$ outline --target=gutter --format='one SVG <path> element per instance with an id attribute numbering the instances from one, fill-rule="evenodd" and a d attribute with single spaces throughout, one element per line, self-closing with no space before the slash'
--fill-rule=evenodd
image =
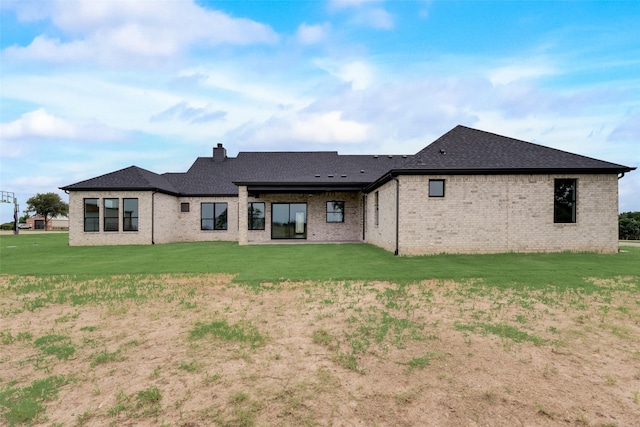
<path id="1" fill-rule="evenodd" d="M 399 181 L 397 177 L 392 177 L 392 179 L 395 180 L 396 184 L 396 232 L 395 247 L 394 256 L 398 256 L 399 254 L 399 200 L 400 202 L 399 193 Z"/>
<path id="2" fill-rule="evenodd" d="M 155 245 L 154 235 L 155 211 L 155 194 L 159 192 L 157 189 L 153 191 L 152 196 L 152 208 L 151 229 L 151 245 Z"/>

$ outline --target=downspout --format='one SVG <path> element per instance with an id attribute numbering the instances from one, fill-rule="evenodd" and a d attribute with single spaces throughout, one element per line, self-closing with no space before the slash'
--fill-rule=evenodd
<path id="1" fill-rule="evenodd" d="M 158 191 L 159 190 L 154 190 L 152 194 L 152 208 L 151 229 L 151 244 L 155 246 L 154 233 L 155 211 L 155 195 Z"/>
<path id="2" fill-rule="evenodd" d="M 619 176 L 618 175 L 618 180 L 622 179 L 625 175 L 625 172 L 621 172 Z"/>
<path id="3" fill-rule="evenodd" d="M 396 234 L 395 249 L 394 256 L 398 256 L 399 254 L 399 200 L 400 202 L 399 193 L 399 181 L 396 177 L 392 177 L 394 181 L 395 179 L 396 185 Z"/>
<path id="4" fill-rule="evenodd" d="M 363 242 L 365 241 L 366 237 L 366 208 L 367 210 L 366 201 L 366 194 L 363 194 L 362 199 L 362 210 L 363 208 L 362 215 L 362 238 Z"/>

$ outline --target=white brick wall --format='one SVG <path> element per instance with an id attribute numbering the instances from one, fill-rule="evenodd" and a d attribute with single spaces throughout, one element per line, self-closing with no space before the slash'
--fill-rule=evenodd
<path id="1" fill-rule="evenodd" d="M 400 176 L 400 254 L 457 253 L 528 252 L 579 251 L 616 252 L 618 248 L 617 223 L 618 207 L 617 178 L 616 174 L 598 175 L 479 175 Z M 553 213 L 554 178 L 577 178 L 577 222 L 573 224 L 554 224 Z M 428 183 L 429 179 L 446 179 L 445 198 L 428 198 Z M 396 205 L 385 205 L 385 210 L 392 211 Z"/>
<path id="2" fill-rule="evenodd" d="M 618 183 L 616 174 L 600 175 L 471 175 L 399 176 L 400 193 L 399 254 L 464 253 L 575 251 L 617 252 L 618 247 Z M 147 244 L 158 243 L 220 240 L 250 242 L 271 241 L 271 203 L 307 203 L 307 241 L 361 241 L 363 233 L 363 193 L 287 194 L 265 194 L 258 198 L 248 197 L 241 187 L 240 197 L 177 197 L 146 191 L 72 191 L 69 197 L 69 245 Z M 366 242 L 394 252 L 396 243 L 396 182 L 392 180 L 376 190 L 379 196 L 379 222 L 375 224 L 375 191 L 366 196 Z M 117 232 L 103 232 L 103 198 L 120 198 L 120 217 L 123 198 L 138 198 L 139 230 L 134 232 L 122 232 L 122 221 Z M 577 222 L 573 224 L 554 224 L 553 219 L 554 178 L 577 178 Z M 228 230 L 200 230 L 200 204 L 204 202 L 227 202 Z M 83 198 L 98 198 L 100 206 L 100 232 L 84 232 Z M 247 230 L 247 202 L 265 202 L 265 231 Z M 345 201 L 345 223 L 326 223 L 326 201 Z M 428 179 L 445 179 L 445 198 L 428 198 Z M 182 214 L 179 206 L 184 202 L 189 203 L 190 211 Z M 151 217 L 154 213 L 153 234 Z"/>
<path id="3" fill-rule="evenodd" d="M 366 222 L 365 241 L 390 251 L 395 251 L 396 237 L 396 182 L 392 180 L 379 188 L 375 191 L 368 194 L 366 198 Z M 379 209 L 378 214 L 378 223 L 376 226 L 375 211 L 375 193 L 378 192 Z"/>
<path id="4" fill-rule="evenodd" d="M 307 241 L 313 242 L 338 241 L 362 241 L 362 193 L 329 192 L 322 194 L 265 194 L 257 198 L 249 196 L 247 202 L 265 202 L 265 230 L 248 230 L 247 235 L 248 242 L 262 242 L 271 240 L 271 231 L 270 231 L 272 203 L 307 203 Z M 345 201 L 344 223 L 327 223 L 326 218 L 326 201 Z M 244 215 L 247 215 L 246 208 Z"/>
<path id="5" fill-rule="evenodd" d="M 224 198 L 216 197 L 176 197 L 164 194 L 146 191 L 73 191 L 69 195 L 69 244 L 73 246 L 98 245 L 150 244 L 154 242 L 159 244 L 163 243 L 187 241 L 213 241 L 217 240 L 236 241 L 238 237 L 238 207 L 237 198 L 233 197 Z M 228 209 L 228 219 L 227 230 L 201 230 L 201 223 L 200 204 L 204 202 L 226 202 Z M 120 202 L 120 226 L 118 232 L 105 232 L 103 225 L 103 198 L 118 198 Z M 138 198 L 139 220 L 139 231 L 122 231 L 122 198 Z M 84 198 L 98 198 L 100 207 L 99 232 L 84 232 Z M 188 202 L 190 206 L 190 212 L 184 213 L 180 212 L 181 202 Z M 154 221 L 151 220 L 153 210 Z"/>
<path id="6" fill-rule="evenodd" d="M 151 217 L 151 192 L 135 191 L 74 191 L 69 193 L 69 245 L 74 246 L 98 245 L 141 244 L 151 244 L 151 223 L 146 219 Z M 122 198 L 138 198 L 139 222 L 139 231 L 122 231 Z M 118 198 L 120 207 L 119 214 L 119 231 L 104 232 L 104 217 L 103 198 Z M 99 232 L 84 232 L 84 198 L 99 198 Z"/>

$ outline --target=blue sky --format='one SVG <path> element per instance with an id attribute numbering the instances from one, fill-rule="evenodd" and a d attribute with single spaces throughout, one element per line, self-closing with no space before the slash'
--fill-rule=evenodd
<path id="1" fill-rule="evenodd" d="M 342 153 L 414 153 L 456 125 L 460 124 L 630 166 L 640 166 L 640 1 L 370 1 L 348 0 L 306 1 L 201 1 L 179 0 L 57 1 L 1 0 L 0 5 L 0 189 L 15 192 L 23 210 L 29 197 L 40 192 L 58 191 L 59 187 L 136 164 L 157 173 L 186 171 L 197 156 L 210 156 L 213 145 L 223 142 L 230 155 L 249 150 L 336 150 Z M 640 211 L 640 171 L 633 171 L 620 181 L 620 211 Z M 12 220 L 12 205 L 1 204 L 0 222 Z"/>

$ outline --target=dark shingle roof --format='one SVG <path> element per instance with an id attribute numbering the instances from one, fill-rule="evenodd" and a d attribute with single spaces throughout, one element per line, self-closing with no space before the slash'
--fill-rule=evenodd
<path id="1" fill-rule="evenodd" d="M 310 187 L 317 186 L 346 186 L 362 188 L 367 185 L 392 168 L 400 165 L 408 158 L 401 156 L 346 155 L 340 155 L 336 152 L 240 152 L 236 158 L 227 158 L 222 162 L 214 162 L 211 157 L 199 157 L 185 174 L 164 174 L 163 176 L 185 195 L 238 195 L 237 185 L 286 186 Z"/>
<path id="2" fill-rule="evenodd" d="M 126 168 L 60 188 L 66 190 L 94 190 L 98 189 L 111 190 L 156 190 L 170 194 L 177 194 L 179 193 L 175 187 L 162 176 L 150 171 L 134 166 Z"/>
<path id="3" fill-rule="evenodd" d="M 587 172 L 593 173 L 598 171 L 612 173 L 628 171 L 632 168 L 567 152 L 463 126 L 457 126 L 422 150 L 402 165 L 399 169 L 452 172 L 517 172 L 521 173 L 534 172 L 540 173 L 565 171 L 570 173 Z"/>
<path id="4" fill-rule="evenodd" d="M 198 196 L 230 196 L 238 194 L 238 185 L 246 185 L 260 191 L 274 190 L 278 187 L 287 191 L 314 189 L 322 190 L 345 189 L 365 189 L 370 191 L 388 180 L 394 175 L 407 174 L 546 173 L 556 172 L 575 173 L 620 173 L 636 169 L 462 126 L 457 126 L 413 156 L 361 155 L 340 155 L 336 152 L 240 152 L 236 158 L 229 157 L 220 162 L 214 162 L 212 157 L 199 157 L 187 172 L 158 174 L 134 166 L 64 187 L 63 190 L 89 190 L 93 189 L 132 190 L 156 190 L 170 194 Z"/>

